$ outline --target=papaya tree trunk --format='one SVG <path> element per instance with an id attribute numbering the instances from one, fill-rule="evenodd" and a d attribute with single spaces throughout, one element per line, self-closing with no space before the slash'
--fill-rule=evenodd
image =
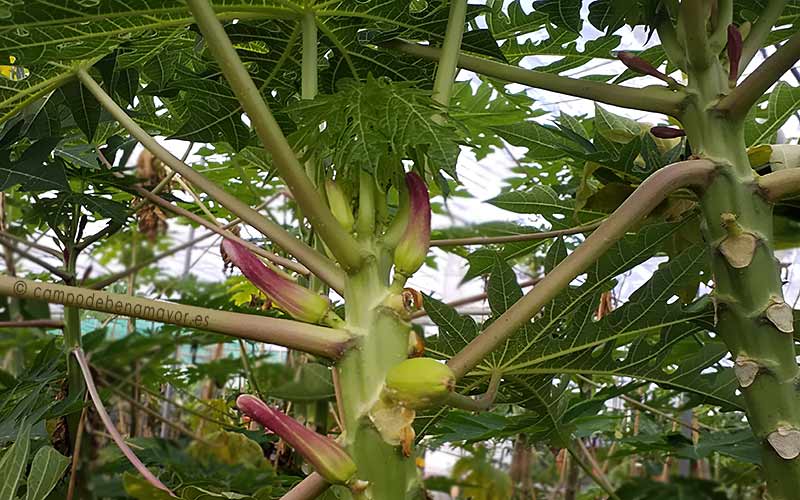
<path id="1" fill-rule="evenodd" d="M 686 34 L 688 86 L 691 97 L 682 116 L 682 122 L 694 155 L 714 161 L 718 171 L 701 200 L 704 237 L 711 250 L 714 285 L 713 296 L 717 320 L 716 328 L 735 360 L 735 370 L 745 402 L 748 420 L 761 446 L 762 466 L 770 494 L 775 499 L 797 498 L 800 483 L 800 408 L 797 386 L 798 368 L 792 332 L 792 311 L 783 298 L 779 267 L 774 254 L 772 218 L 772 207 L 759 188 L 757 176 L 750 166 L 744 135 L 744 113 L 734 114 L 720 111 L 718 104 L 720 97 L 731 92 L 727 70 L 717 57 L 698 57 L 712 52 L 707 39 L 695 40 Z M 683 2 L 679 28 L 691 33 L 695 16 L 689 3 Z"/>
<path id="2" fill-rule="evenodd" d="M 345 446 L 358 467 L 358 479 L 367 483 L 368 495 L 363 498 L 398 500 L 421 498 L 421 488 L 413 456 L 404 456 L 402 448 L 384 439 L 370 417 L 370 411 L 378 400 L 389 369 L 407 358 L 408 340 L 410 325 L 396 316 L 394 312 L 381 305 L 382 300 L 388 294 L 386 273 L 381 272 L 378 265 L 373 261 L 364 266 L 360 271 L 349 276 L 346 283 L 346 318 L 348 330 L 358 335 L 358 343 L 339 363 L 337 368 L 340 382 L 345 433 Z"/>

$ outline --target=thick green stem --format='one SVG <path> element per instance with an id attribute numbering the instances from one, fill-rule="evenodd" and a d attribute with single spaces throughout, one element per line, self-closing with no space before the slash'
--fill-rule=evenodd
<path id="1" fill-rule="evenodd" d="M 659 22 L 657 26 L 657 31 L 662 47 L 667 55 L 669 60 L 679 68 L 684 71 L 686 67 L 685 54 L 683 48 L 678 40 L 677 34 L 674 26 L 669 16 L 665 14 Z"/>
<path id="2" fill-rule="evenodd" d="M 733 0 L 717 0 L 716 8 L 712 13 L 713 30 L 709 38 L 710 49 L 713 54 L 718 54 L 725 46 L 727 42 L 727 29 L 729 25 L 733 23 Z"/>
<path id="3" fill-rule="evenodd" d="M 759 178 L 758 183 L 765 197 L 769 200 L 774 203 L 786 198 L 800 195 L 800 168 L 793 168 L 776 171 Z"/>
<path id="4" fill-rule="evenodd" d="M 766 6 L 751 29 L 747 37 L 743 42 L 742 54 L 739 68 L 740 74 L 743 73 L 748 64 L 759 50 L 766 44 L 767 38 L 776 22 L 785 8 L 786 0 L 769 0 Z"/>
<path id="5" fill-rule="evenodd" d="M 393 312 L 380 305 L 387 294 L 386 282 L 388 278 L 371 259 L 359 272 L 349 277 L 346 290 L 346 311 L 347 329 L 358 335 L 357 344 L 337 365 L 345 431 L 344 445 L 358 466 L 357 479 L 369 482 L 368 498 L 375 500 L 409 500 L 417 497 L 420 487 L 418 475 L 413 457 L 404 457 L 399 446 L 386 442 L 370 419 L 369 412 L 378 400 L 387 373 L 391 367 L 407 359 L 408 337 L 411 325 Z"/>
<path id="6" fill-rule="evenodd" d="M 205 39 L 206 44 L 214 56 L 237 98 L 250 119 L 266 150 L 271 153 L 274 164 L 302 211 L 341 265 L 346 270 L 354 270 L 361 266 L 363 258 L 359 245 L 351 235 L 341 229 L 326 204 L 322 200 L 291 147 L 254 82 L 242 62 L 208 0 L 186 0 Z"/>
<path id="7" fill-rule="evenodd" d="M 457 69 L 457 65 L 464 28 L 467 8 L 467 0 L 452 0 L 449 15 L 445 38 L 439 59 L 433 89 L 433 99 L 444 106 L 448 106 L 455 76 Z"/>
<path id="8" fill-rule="evenodd" d="M 314 99 L 318 92 L 318 62 L 317 31 L 315 15 L 312 9 L 303 13 L 302 22 L 302 71 L 301 94 L 301 99 Z"/>
<path id="9" fill-rule="evenodd" d="M 102 88 L 85 70 L 80 69 L 77 74 L 81 81 L 100 103 L 118 122 L 124 128 L 155 156 L 237 216 L 290 253 L 321 279 L 337 290 L 343 289 L 343 276 L 340 270 L 327 258 L 290 234 L 281 227 L 266 218 L 234 196 L 228 193 L 213 182 L 184 163 L 163 147 L 133 120 Z"/>
<path id="10" fill-rule="evenodd" d="M 79 364 L 71 354 L 73 349 L 82 348 L 80 310 L 75 306 L 65 306 L 63 311 L 64 319 L 63 333 L 65 354 L 67 358 L 67 374 L 68 394 L 81 399 L 85 394 L 86 388 Z M 80 422 L 80 411 L 67 415 L 67 422 L 70 444 L 74 448 Z M 65 263 L 66 270 L 74 275 L 76 270 L 77 256 L 74 246 Z"/>
<path id="11" fill-rule="evenodd" d="M 761 446 L 763 471 L 772 499 L 795 499 L 800 488 L 800 461 L 796 457 L 800 452 L 800 399 L 797 387 L 800 378 L 793 339 L 791 307 L 783 302 L 782 284 L 773 246 L 772 207 L 758 183 L 747 157 L 742 116 L 747 115 L 745 107 L 734 113 L 720 113 L 713 105 L 726 90 L 725 71 L 717 59 L 706 66 L 689 68 L 689 90 L 695 95 L 681 120 L 693 152 L 720 165 L 719 171 L 701 199 L 705 240 L 711 248 L 715 303 L 718 318 L 716 328 L 735 360 L 735 372 L 744 396 L 748 420 Z"/>
<path id="12" fill-rule="evenodd" d="M 217 332 L 241 338 L 274 344 L 337 360 L 350 346 L 352 339 L 350 334 L 343 330 L 307 324 L 295 321 L 217 310 L 162 301 L 146 299 L 70 286 L 60 285 L 0 275 L 0 295 L 36 300 L 131 317 Z"/>
<path id="13" fill-rule="evenodd" d="M 364 241 L 373 238 L 375 230 L 376 200 L 376 190 L 375 181 L 372 175 L 362 170 L 359 174 L 359 199 L 358 216 L 355 227 L 358 239 Z"/>
<path id="14" fill-rule="evenodd" d="M 582 79 L 576 79 L 500 63 L 477 57 L 461 54 L 458 59 L 458 66 L 487 76 L 546 90 L 627 108 L 666 114 L 672 116 L 677 116 L 681 111 L 686 96 L 683 92 L 671 90 L 665 87 L 634 88 Z M 383 43 L 382 46 L 422 58 L 432 60 L 439 60 L 441 56 L 441 49 L 397 40 Z"/>
<path id="15" fill-rule="evenodd" d="M 642 183 L 620 207 L 611 215 L 573 252 L 562 261 L 530 291 L 493 322 L 477 337 L 447 362 L 458 378 L 462 377 L 475 367 L 490 353 L 497 348 L 535 315 L 545 305 L 568 286 L 570 282 L 595 261 L 630 229 L 675 190 L 684 187 L 702 188 L 708 184 L 716 168 L 714 162 L 707 160 L 692 160 L 673 164 L 659 170 Z"/>
<path id="16" fill-rule="evenodd" d="M 762 97 L 765 92 L 796 64 L 800 55 L 800 32 L 793 35 L 790 39 L 756 69 L 739 85 L 720 101 L 716 108 L 719 112 L 728 114 L 733 119 L 740 119 L 744 117 L 755 103 Z"/>
<path id="17" fill-rule="evenodd" d="M 688 66 L 697 70 L 705 69 L 715 58 L 710 49 L 707 26 L 711 12 L 711 4 L 713 0 L 692 0 L 681 2 L 679 13 L 678 35 L 685 50 Z"/>

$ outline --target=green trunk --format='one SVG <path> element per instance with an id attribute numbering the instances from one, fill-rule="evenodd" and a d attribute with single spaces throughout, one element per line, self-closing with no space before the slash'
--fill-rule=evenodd
<path id="1" fill-rule="evenodd" d="M 369 418 L 369 411 L 377 400 L 387 373 L 391 367 L 407 358 L 409 324 L 395 316 L 395 312 L 382 308 L 381 303 L 387 294 L 387 277 L 379 270 L 379 266 L 373 261 L 368 263 L 356 274 L 349 277 L 346 286 L 346 316 L 347 328 L 360 336 L 359 343 L 338 365 L 345 427 L 345 445 L 358 466 L 357 478 L 368 483 L 368 489 L 361 495 L 354 495 L 354 498 L 389 500 L 405 500 L 420 498 L 421 490 L 413 456 L 405 458 L 400 447 L 386 443 Z"/>
<path id="2" fill-rule="evenodd" d="M 759 193 L 756 176 L 749 164 L 741 121 L 732 121 L 710 109 L 719 96 L 728 91 L 727 76 L 718 61 L 696 74 L 689 69 L 690 89 L 696 93 L 685 113 L 683 121 L 693 153 L 719 163 L 719 172 L 702 199 L 705 238 L 711 249 L 715 288 L 714 295 L 717 312 L 717 330 L 737 362 L 737 375 L 745 401 L 748 420 L 761 445 L 764 474 L 772 497 L 778 499 L 796 498 L 800 488 L 800 461 L 793 457 L 800 448 L 800 433 L 789 432 L 788 438 L 773 434 L 780 428 L 800 430 L 800 401 L 797 394 L 798 370 L 791 327 L 791 312 L 783 302 L 782 285 L 772 243 L 772 207 Z M 786 448 L 781 458 L 773 445 L 777 438 L 777 447 Z"/>
<path id="3" fill-rule="evenodd" d="M 63 329 L 65 354 L 67 358 L 67 391 L 70 396 L 77 394 L 84 395 L 86 390 L 84 379 L 77 361 L 72 353 L 73 349 L 82 346 L 80 312 L 78 308 L 65 306 L 63 312 L 64 325 Z M 78 427 L 80 423 L 80 410 L 67 416 L 67 424 L 70 447 L 74 447 Z M 74 276 L 77 268 L 77 256 L 74 249 L 70 249 L 70 255 L 65 264 L 65 269 Z M 75 282 L 68 282 L 67 285 L 75 285 Z"/>

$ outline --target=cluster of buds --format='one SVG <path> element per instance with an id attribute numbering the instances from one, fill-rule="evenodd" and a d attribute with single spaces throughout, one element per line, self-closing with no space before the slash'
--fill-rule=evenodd
<path id="1" fill-rule="evenodd" d="M 330 300 L 300 285 L 276 271 L 268 267 L 257 257 L 239 243 L 231 240 L 226 240 L 221 244 L 227 258 L 234 265 L 239 268 L 246 278 L 258 288 L 276 305 L 298 320 L 310 323 L 330 322 L 339 319 L 331 309 Z"/>
<path id="2" fill-rule="evenodd" d="M 403 278 L 403 282 L 421 267 L 427 255 L 430 246 L 431 216 L 430 200 L 427 188 L 423 180 L 418 174 L 412 172 L 405 175 L 405 179 L 408 195 L 409 210 L 407 224 L 403 235 L 394 252 L 394 258 L 395 274 Z"/>
<path id="3" fill-rule="evenodd" d="M 328 481 L 335 484 L 345 484 L 352 479 L 356 472 L 356 465 L 352 459 L 341 446 L 331 439 L 315 432 L 280 411 L 269 406 L 258 398 L 251 395 L 240 395 L 236 402 L 238 408 L 254 420 L 277 435 L 291 446 L 307 461 L 314 467 L 316 471 Z"/>

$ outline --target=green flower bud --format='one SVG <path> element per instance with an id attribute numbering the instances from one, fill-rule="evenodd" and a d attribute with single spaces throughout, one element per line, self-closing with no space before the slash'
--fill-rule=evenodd
<path id="1" fill-rule="evenodd" d="M 440 402 L 455 388 L 455 377 L 451 369 L 445 364 L 430 358 L 421 358 L 408 359 L 392 367 L 387 374 L 384 392 L 385 396 L 409 408 L 422 408 L 432 406 Z"/>
<path id="2" fill-rule="evenodd" d="M 237 407 L 259 423 L 279 436 L 290 445 L 306 460 L 328 481 L 335 484 L 345 484 L 356 474 L 357 466 L 341 446 L 331 439 L 315 432 L 278 410 L 270 407 L 258 398 L 250 395 L 242 395 L 237 398 Z"/>
<path id="3" fill-rule="evenodd" d="M 431 221 L 431 213 L 429 195 L 426 185 L 420 176 L 412 172 L 407 174 L 405 179 L 408 190 L 409 213 L 406 229 L 394 253 L 395 272 L 407 277 L 419 269 L 427 256 L 430 243 Z"/>
<path id="4" fill-rule="evenodd" d="M 251 282 L 262 291 L 278 306 L 296 319 L 311 323 L 318 323 L 325 319 L 330 309 L 330 303 L 328 299 L 288 279 L 265 265 L 253 254 L 242 245 L 229 239 L 222 242 L 222 247 L 232 264 L 236 265 Z"/>
<path id="5" fill-rule="evenodd" d="M 332 180 L 326 180 L 325 185 L 329 206 L 334 217 L 346 231 L 351 231 L 355 221 L 350 201 L 344 191 L 339 184 Z"/>

